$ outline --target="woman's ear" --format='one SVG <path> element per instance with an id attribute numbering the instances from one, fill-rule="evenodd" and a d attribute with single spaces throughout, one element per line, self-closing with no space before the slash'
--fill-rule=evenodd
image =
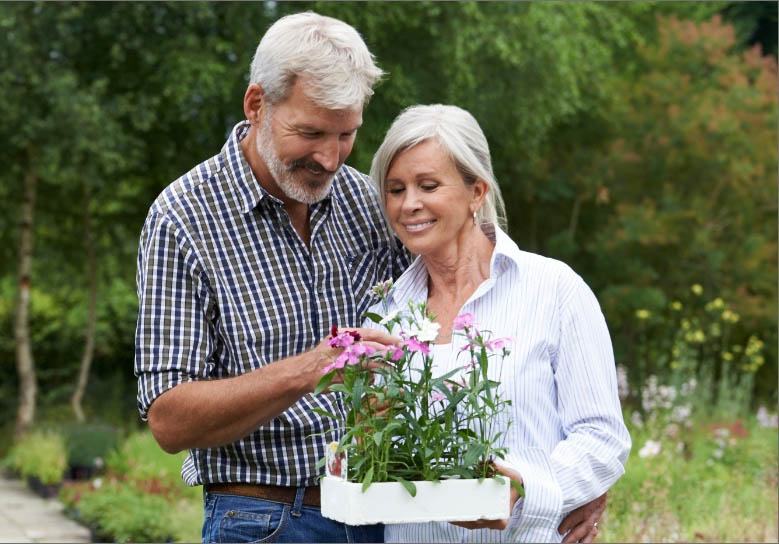
<path id="1" fill-rule="evenodd" d="M 474 212 L 478 211 L 483 206 L 489 187 L 487 183 L 479 177 L 472 186 L 473 191 L 473 195 L 471 205 L 471 211 Z"/>

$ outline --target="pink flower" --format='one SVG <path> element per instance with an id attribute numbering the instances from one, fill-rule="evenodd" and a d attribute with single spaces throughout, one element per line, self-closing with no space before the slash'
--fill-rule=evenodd
<path id="1" fill-rule="evenodd" d="M 348 348 L 347 347 L 347 352 L 356 356 L 368 356 L 374 353 L 375 349 L 371 347 L 361 343 L 356 343 Z M 348 364 L 356 364 L 351 362 Z"/>
<path id="2" fill-rule="evenodd" d="M 429 355 L 430 351 L 429 345 L 427 343 L 419 341 L 415 337 L 411 337 L 403 340 L 403 345 L 413 352 L 420 352 L 425 355 Z"/>
<path id="3" fill-rule="evenodd" d="M 358 342 L 348 345 L 344 349 L 344 351 L 337 356 L 332 363 L 323 368 L 323 375 L 337 369 L 342 369 L 347 365 L 354 365 L 358 364 L 363 356 L 368 356 L 374 353 L 375 349 Z M 336 348 L 340 346 L 332 346 Z"/>
<path id="4" fill-rule="evenodd" d="M 404 354 L 403 350 L 397 346 L 391 346 L 386 349 L 385 353 L 389 358 L 392 362 L 396 362 L 403 358 Z"/>
<path id="5" fill-rule="evenodd" d="M 433 391 L 431 395 L 431 402 L 438 402 L 442 401 L 446 399 L 445 395 L 439 391 Z"/>
<path id="6" fill-rule="evenodd" d="M 355 331 L 351 331 L 347 330 L 339 333 L 333 336 L 328 342 L 331 347 L 338 347 L 345 348 L 361 340 L 360 334 Z"/>
<path id="7" fill-rule="evenodd" d="M 474 322 L 474 318 L 473 314 L 469 313 L 464 313 L 459 315 L 454 319 L 453 326 L 453 330 L 460 330 L 472 327 Z"/>
<path id="8" fill-rule="evenodd" d="M 502 337 L 496 339 L 490 340 L 485 343 L 486 350 L 494 351 L 506 348 L 513 340 L 511 337 Z"/>

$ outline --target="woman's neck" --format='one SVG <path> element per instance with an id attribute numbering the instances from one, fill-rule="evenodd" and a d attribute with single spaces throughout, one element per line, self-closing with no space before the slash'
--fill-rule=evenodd
<path id="1" fill-rule="evenodd" d="M 434 254 L 423 255 L 422 257 L 428 272 L 428 304 L 442 328 L 442 337 L 438 341 L 444 340 L 451 332 L 452 321 L 460 309 L 480 285 L 489 277 L 491 256 L 495 245 L 477 226 L 465 233 L 451 245 Z"/>

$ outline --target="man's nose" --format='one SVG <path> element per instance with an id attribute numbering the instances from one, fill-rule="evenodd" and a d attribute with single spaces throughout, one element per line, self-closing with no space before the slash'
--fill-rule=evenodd
<path id="1" fill-rule="evenodd" d="M 313 157 L 313 159 L 329 172 L 333 172 L 337 170 L 340 165 L 340 147 L 337 137 L 335 138 L 327 138 L 320 143 Z"/>

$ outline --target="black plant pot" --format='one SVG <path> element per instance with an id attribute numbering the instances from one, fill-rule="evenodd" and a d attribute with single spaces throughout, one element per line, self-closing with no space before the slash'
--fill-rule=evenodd
<path id="1" fill-rule="evenodd" d="M 50 484 L 45 484 L 38 478 L 34 476 L 29 476 L 27 479 L 27 485 L 31 490 L 41 497 L 47 499 L 57 497 L 62 483 Z"/>
<path id="2" fill-rule="evenodd" d="M 72 465 L 68 467 L 67 478 L 70 480 L 90 480 L 95 476 L 96 472 L 95 468 L 91 466 L 77 465 Z"/>

